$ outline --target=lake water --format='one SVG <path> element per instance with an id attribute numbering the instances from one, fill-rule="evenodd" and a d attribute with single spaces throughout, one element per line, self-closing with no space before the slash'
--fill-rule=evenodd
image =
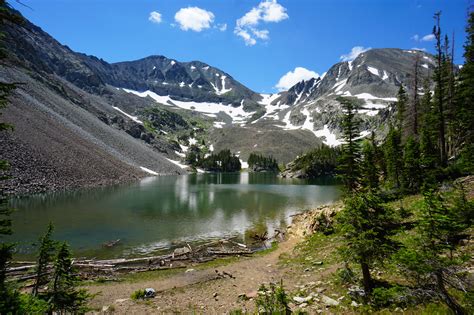
<path id="1" fill-rule="evenodd" d="M 31 257 L 33 250 L 33 244 L 51 221 L 55 225 L 54 239 L 68 241 L 76 256 L 101 258 L 148 255 L 179 246 L 188 242 L 193 243 L 226 237 L 234 237 L 245 243 L 245 232 L 254 229 L 258 230 L 267 229 L 270 234 L 277 228 L 290 222 L 291 215 L 300 211 L 336 201 L 340 198 L 340 189 L 330 179 L 310 180 L 281 179 L 273 174 L 263 173 L 242 173 L 238 174 L 209 174 L 151 177 L 130 185 L 47 194 L 12 200 L 12 206 L 17 209 L 12 216 L 14 233 L 11 239 L 17 242 L 18 257 Z M 106 249 L 103 244 L 114 239 L 121 239 L 119 245 Z"/>

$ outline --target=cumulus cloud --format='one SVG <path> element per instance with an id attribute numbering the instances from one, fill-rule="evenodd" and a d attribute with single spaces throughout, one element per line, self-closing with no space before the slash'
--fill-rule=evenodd
<path id="1" fill-rule="evenodd" d="M 421 36 L 417 34 L 416 34 L 410 38 L 413 40 L 419 42 L 429 42 L 435 40 L 435 38 L 434 34 L 428 34 L 424 36 Z"/>
<path id="2" fill-rule="evenodd" d="M 234 31 L 235 34 L 243 39 L 246 45 L 251 46 L 256 45 L 257 39 L 266 40 L 269 38 L 269 31 L 266 29 L 262 29 L 259 27 L 261 23 L 277 23 L 289 18 L 288 14 L 286 12 L 286 8 L 281 5 L 275 0 L 266 0 L 261 2 L 258 6 L 253 8 L 242 17 L 236 21 L 236 25 Z"/>
<path id="3" fill-rule="evenodd" d="M 154 23 L 158 24 L 162 22 L 162 16 L 159 12 L 155 11 L 151 11 L 153 12 L 150 12 L 148 20 Z"/>
<path id="4" fill-rule="evenodd" d="M 345 61 L 351 61 L 353 60 L 360 54 L 371 49 L 370 47 L 366 48 L 362 46 L 356 46 L 352 48 L 351 52 L 347 53 L 349 54 L 344 54 L 340 56 L 340 60 Z"/>
<path id="5" fill-rule="evenodd" d="M 424 36 L 421 38 L 421 41 L 431 41 L 435 40 L 435 35 L 433 34 L 429 34 Z"/>
<path id="6" fill-rule="evenodd" d="M 214 17 L 215 17 L 213 13 L 197 7 L 189 7 L 185 8 L 181 8 L 175 15 L 175 20 L 181 29 L 185 31 L 191 30 L 197 32 L 201 32 L 202 30 L 210 28 L 214 21 Z"/>
<path id="7" fill-rule="evenodd" d="M 320 75 L 315 72 L 302 67 L 297 67 L 292 71 L 290 71 L 281 77 L 275 87 L 276 88 L 280 91 L 284 91 L 289 89 L 297 83 L 303 80 L 308 80 L 312 78 L 318 78 L 319 76 Z"/>
<path id="8" fill-rule="evenodd" d="M 219 30 L 223 32 L 227 30 L 227 24 L 225 23 L 223 24 L 218 24 L 217 27 Z"/>

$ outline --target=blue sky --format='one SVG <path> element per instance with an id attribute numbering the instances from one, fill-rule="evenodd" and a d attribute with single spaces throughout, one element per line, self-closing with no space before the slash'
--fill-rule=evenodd
<path id="1" fill-rule="evenodd" d="M 240 82 L 257 92 L 272 93 L 288 86 L 298 79 L 325 72 L 331 66 L 341 60 L 341 56 L 349 54 L 354 47 L 369 48 L 394 47 L 408 49 L 415 47 L 433 51 L 433 42 L 429 38 L 433 25 L 433 13 L 442 10 L 442 32 L 455 33 L 457 64 L 462 62 L 462 46 L 465 40 L 464 31 L 468 0 L 253 0 L 35 0 L 21 0 L 32 9 L 13 3 L 25 16 L 61 42 L 76 51 L 94 55 L 110 62 L 133 60 L 156 54 L 182 61 L 200 60 L 227 72 Z"/>

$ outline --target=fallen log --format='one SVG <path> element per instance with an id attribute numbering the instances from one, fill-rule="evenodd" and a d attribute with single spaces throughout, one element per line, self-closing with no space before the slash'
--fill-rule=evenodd
<path id="1" fill-rule="evenodd" d="M 28 270 L 36 267 L 36 264 L 32 265 L 28 265 L 19 267 L 11 267 L 7 269 L 7 273 L 19 271 Z"/>
<path id="2" fill-rule="evenodd" d="M 250 255 L 254 252 L 250 251 L 230 251 L 212 250 L 208 249 L 208 253 L 212 255 Z"/>

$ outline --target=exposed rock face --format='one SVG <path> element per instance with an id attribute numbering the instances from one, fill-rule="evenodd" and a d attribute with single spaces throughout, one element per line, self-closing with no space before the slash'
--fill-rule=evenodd
<path id="1" fill-rule="evenodd" d="M 383 126 L 393 113 L 393 104 L 396 100 L 397 93 L 401 84 L 408 91 L 408 95 L 413 95 L 414 66 L 417 59 L 419 63 L 419 83 L 431 76 L 435 66 L 434 56 L 418 50 L 386 49 L 372 49 L 361 54 L 353 61 L 340 62 L 331 67 L 322 77 L 300 82 L 288 90 L 271 98 L 271 105 L 277 108 L 287 105 L 288 108 L 280 110 L 278 115 L 264 116 L 258 122 L 269 121 L 278 121 L 283 129 L 306 129 L 314 132 L 316 136 L 323 137 L 324 142 L 329 145 L 338 145 L 341 134 L 340 122 L 343 113 L 340 104 L 336 99 L 341 96 L 352 98 L 359 107 L 358 114 L 362 121 L 361 130 L 364 136 L 377 129 L 382 137 L 384 130 Z"/>
<path id="2" fill-rule="evenodd" d="M 26 68 L 39 72 L 44 72 L 62 77 L 85 91 L 100 95 L 106 92 L 106 85 L 140 91 L 150 90 L 160 95 L 168 95 L 175 99 L 201 102 L 205 101 L 240 106 L 242 102 L 258 104 L 261 96 L 242 85 L 225 72 L 198 61 L 186 62 L 181 62 L 161 56 L 151 56 L 136 61 L 122 62 L 110 64 L 103 60 L 96 57 L 74 52 L 68 47 L 62 45 L 38 27 L 27 21 L 21 27 L 10 25 L 6 27 L 6 42 L 14 62 Z"/>
<path id="3" fill-rule="evenodd" d="M 320 226 L 322 221 L 318 219 L 322 216 L 326 217 L 325 224 L 332 224 L 334 218 L 338 212 L 342 210 L 342 203 L 335 203 L 337 204 L 327 205 L 321 206 L 315 209 L 303 212 L 294 216 L 291 224 L 288 228 L 288 234 L 291 236 L 301 238 L 310 235 L 319 230 L 327 227 Z"/>

